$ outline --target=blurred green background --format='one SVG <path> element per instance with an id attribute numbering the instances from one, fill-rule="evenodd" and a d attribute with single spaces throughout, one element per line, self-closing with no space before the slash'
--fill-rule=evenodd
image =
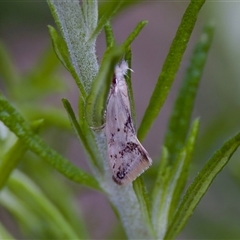
<path id="1" fill-rule="evenodd" d="M 175 81 L 173 88 L 158 118 L 144 142 L 144 145 L 154 160 L 161 152 L 161 144 L 172 105 L 188 64 L 191 53 L 204 25 L 210 21 L 215 22 L 216 28 L 213 42 L 197 96 L 193 118 L 200 117 L 201 121 L 200 135 L 197 143 L 189 183 L 208 159 L 227 139 L 237 133 L 240 129 L 240 51 L 239 47 L 240 37 L 240 3 L 234 2 L 211 2 L 207 1 L 202 10 Z M 41 112 L 37 107 L 34 115 L 32 110 L 28 111 L 29 104 L 34 102 L 35 106 L 42 106 L 42 109 L 53 108 L 58 111 L 59 121 L 47 119 L 41 133 L 44 139 L 53 147 L 77 165 L 89 172 L 81 146 L 67 121 L 67 117 L 61 103 L 61 98 L 68 98 L 76 110 L 78 99 L 78 90 L 67 71 L 63 68 L 50 50 L 51 46 L 47 25 L 54 25 L 53 20 L 47 5 L 44 1 L 29 1 L 9 2 L 0 2 L 0 41 L 4 44 L 8 51 L 17 74 L 23 76 L 19 80 L 19 86 L 25 87 L 33 68 L 35 76 L 38 71 L 36 67 L 41 60 L 49 60 L 49 64 L 54 66 L 54 70 L 51 75 L 52 83 L 50 90 L 42 96 L 34 98 L 34 94 L 24 92 L 22 99 L 17 85 L 14 91 L 9 91 L 8 85 L 0 74 L 0 87 L 3 92 L 29 120 L 41 118 Z M 158 1 L 154 2 L 142 2 L 125 9 L 114 18 L 112 22 L 116 39 L 118 43 L 122 42 L 140 20 L 150 21 L 132 45 L 133 58 L 132 65 L 133 72 L 132 77 L 134 94 L 137 116 L 137 123 L 139 124 L 149 100 L 170 45 L 188 3 L 180 1 L 171 2 Z M 237 151 L 226 168 L 216 179 L 194 213 L 179 239 L 240 239 L 240 174 L 239 151 Z M 104 239 L 113 236 L 114 232 L 119 231 L 119 237 L 123 237 L 122 230 L 105 197 L 98 193 L 80 187 L 67 181 L 62 177 L 48 169 L 69 191 L 69 195 L 74 199 L 74 210 L 79 211 L 78 216 L 82 215 L 92 239 Z M 13 235 L 20 238 L 21 234 L 11 215 L 0 205 L 0 220 Z M 36 165 L 40 170 L 42 165 L 34 155 L 28 154 L 20 167 L 29 174 Z M 105 48 L 104 34 L 98 38 L 97 53 L 100 61 Z M 43 177 L 32 174 L 35 182 L 44 188 Z M 41 79 L 32 82 L 41 85 Z"/>

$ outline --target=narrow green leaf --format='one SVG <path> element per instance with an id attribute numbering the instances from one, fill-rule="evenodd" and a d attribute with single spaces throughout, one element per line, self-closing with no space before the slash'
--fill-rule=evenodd
<path id="1" fill-rule="evenodd" d="M 106 106 L 106 102 L 113 76 L 114 69 L 116 65 L 120 60 L 124 53 L 124 49 L 120 47 L 115 47 L 113 48 L 108 48 L 105 53 L 103 58 L 99 72 L 95 80 L 94 81 L 90 91 L 90 93 L 87 99 L 86 108 L 86 114 L 89 125 L 89 126 L 94 127 L 98 127 L 102 125 L 103 115 L 103 110 L 104 112 Z"/>
<path id="2" fill-rule="evenodd" d="M 66 182 L 64 178 L 60 178 L 53 172 L 51 168 L 47 166 L 45 162 L 35 159 L 33 155 L 27 155 L 24 160 L 24 164 L 22 167 L 23 171 L 27 172 L 27 176 L 33 180 L 37 184 L 39 188 L 43 190 L 48 199 L 60 211 L 66 220 L 72 227 L 77 234 L 78 234 L 80 239 L 89 239 L 89 235 L 86 228 L 82 215 L 77 202 L 76 201 L 76 188 L 70 187 L 69 182 Z M 40 237 L 33 235 L 37 239 L 49 239 L 51 238 L 57 239 L 57 236 L 53 236 L 52 238 L 48 234 L 47 238 L 43 233 Z M 28 201 L 32 201 L 26 199 L 25 203 L 27 204 Z M 62 237 L 60 236 L 58 239 Z M 25 197 L 28 198 L 28 196 Z"/>
<path id="3" fill-rule="evenodd" d="M 100 154 L 101 149 L 98 148 L 97 143 L 96 136 L 93 131 L 91 127 L 89 125 L 85 116 L 85 103 L 82 97 L 80 95 L 78 103 L 79 115 L 78 127 L 79 126 L 82 133 L 85 139 L 86 143 L 87 146 L 84 148 L 88 149 L 92 162 L 93 160 L 92 166 L 94 166 L 96 162 L 96 166 L 97 166 L 99 172 L 98 173 L 95 171 L 94 175 L 98 178 L 99 176 L 95 175 L 97 174 L 103 170 L 103 159 L 99 156 L 101 156 L 101 152 Z M 91 155 L 90 153 L 91 150 Z"/>
<path id="4" fill-rule="evenodd" d="M 54 27 L 53 27 L 49 25 L 48 24 L 48 28 L 52 43 L 54 50 L 58 58 L 65 68 L 70 71 L 69 68 L 70 64 L 71 65 L 68 52 L 67 49 L 66 43 L 64 41 L 58 34 Z"/>
<path id="5" fill-rule="evenodd" d="M 165 231 L 166 222 L 167 218 L 163 218 L 164 222 L 161 222 L 161 226 L 159 226 L 159 210 L 164 208 L 162 207 L 164 203 L 162 199 L 164 199 L 166 192 L 167 185 L 170 172 L 170 167 L 166 165 L 168 158 L 168 152 L 167 148 L 163 146 L 162 151 L 161 157 L 161 161 L 159 167 L 157 178 L 152 192 L 152 209 L 151 207 L 152 213 L 152 221 L 154 229 L 156 233 L 160 231 L 159 227 L 164 230 L 161 231 Z"/>
<path id="6" fill-rule="evenodd" d="M 149 198 L 148 193 L 143 180 L 140 175 L 133 183 L 133 187 L 139 202 L 140 208 L 148 228 L 150 233 L 154 237 L 155 235 L 152 224 L 151 219 L 150 206 L 149 202 Z"/>
<path id="7" fill-rule="evenodd" d="M 158 221 L 162 228 L 159 228 L 159 234 L 162 234 L 171 220 L 178 204 L 178 202 L 184 188 L 187 179 L 190 162 L 193 149 L 196 139 L 199 126 L 199 120 L 195 121 L 190 132 L 189 139 L 184 147 L 186 136 L 189 126 L 191 114 L 198 85 L 203 68 L 211 42 L 213 33 L 213 26 L 207 26 L 204 31 L 200 40 L 196 46 L 193 55 L 190 66 L 175 104 L 173 113 L 171 117 L 168 129 L 168 132 L 165 139 L 165 145 L 168 150 L 169 154 L 166 164 L 173 164 L 168 182 L 169 187 L 166 190 L 166 199 L 172 199 L 162 207 L 163 210 L 160 209 L 160 213 Z M 175 164 L 173 163 L 183 148 L 183 146 L 186 152 L 185 157 L 179 163 Z M 154 204 L 154 209 L 158 209 L 158 205 L 161 206 L 165 199 L 160 199 Z M 162 223 L 164 218 L 168 218 L 165 227 Z M 163 237 L 163 235 L 158 235 L 159 239 Z M 160 214 L 163 211 L 164 215 Z M 160 176 L 163 174 L 161 171 Z M 158 225 L 155 226 L 157 229 Z"/>
<path id="8" fill-rule="evenodd" d="M 178 171 L 179 173 L 180 173 L 177 181 L 174 187 L 174 191 L 171 197 L 171 203 L 169 207 L 168 222 L 168 226 L 171 221 L 176 211 L 179 204 L 179 200 L 185 187 L 188 176 L 188 173 L 190 165 L 192 158 L 192 156 L 199 130 L 199 119 L 196 119 L 193 123 L 191 128 L 190 131 L 188 139 L 187 139 L 185 147 L 183 148 L 186 153 L 185 157 L 183 161 L 183 165 L 179 164 L 178 163 L 177 168 L 173 168 L 172 171 L 172 176 L 176 176 Z M 180 172 L 179 170 L 180 166 L 181 167 Z M 173 179 L 168 180 L 171 182 L 172 180 Z"/>
<path id="9" fill-rule="evenodd" d="M 30 150 L 39 156 L 46 161 L 53 167 L 68 178 L 74 181 L 82 184 L 92 188 L 99 189 L 97 181 L 91 176 L 75 166 L 52 149 L 36 134 L 32 131 L 30 127 L 19 113 L 10 105 L 6 99 L 5 100 L 1 94 L 0 97 L 0 119 L 18 138 L 22 140 L 22 143 L 26 145 Z"/>
<path id="10" fill-rule="evenodd" d="M 106 46 L 109 47 L 113 47 L 115 45 L 115 41 L 113 31 L 111 26 L 109 22 L 108 21 L 104 27 L 106 42 Z"/>
<path id="11" fill-rule="evenodd" d="M 117 12 L 120 7 L 124 1 L 125 0 L 120 0 L 116 2 L 113 3 L 115 4 L 109 4 L 107 8 L 105 8 L 104 12 L 100 17 L 97 26 L 89 39 L 89 41 L 91 41 L 97 37 L 107 23 Z"/>
<path id="12" fill-rule="evenodd" d="M 95 53 L 95 45 L 96 37 L 90 43 L 88 40 L 90 37 L 91 33 L 85 21 L 82 8 L 78 1 L 65 1 L 47 0 L 47 2 L 51 11 L 55 21 L 67 46 L 70 61 L 73 68 L 78 77 L 83 85 L 86 92 L 88 93 L 91 87 L 91 83 L 96 76 L 98 71 L 98 66 L 97 57 Z"/>
<path id="13" fill-rule="evenodd" d="M 240 132 L 237 135 L 229 140 L 217 151 L 214 154 L 205 165 L 198 175 L 194 180 L 187 190 L 170 226 L 169 227 L 164 239 L 174 239 L 180 232 L 187 222 L 189 218 L 198 204 L 201 199 L 207 191 L 211 184 L 214 179 L 223 168 L 227 164 L 231 157 L 234 152 L 236 151 L 240 144 Z"/>
<path id="14" fill-rule="evenodd" d="M 170 221 L 177 205 L 182 192 L 185 185 L 188 174 L 188 169 L 194 145 L 195 145 L 196 138 L 199 126 L 198 120 L 196 120 L 193 125 L 191 130 L 189 136 L 186 146 L 183 151 L 179 153 L 178 157 L 173 166 L 167 165 L 168 161 L 168 153 L 167 148 L 163 147 L 162 160 L 154 188 L 153 196 L 152 213 L 153 218 L 154 228 L 157 234 L 157 239 L 163 239 Z"/>
<path id="15" fill-rule="evenodd" d="M 198 1 L 192 0 L 185 12 L 175 37 L 171 45 L 169 52 L 162 68 L 162 71 L 158 79 L 156 86 L 152 95 L 148 106 L 141 123 L 138 132 L 138 136 L 141 142 L 146 135 L 151 126 L 158 114 L 169 92 L 174 79 L 180 65 L 181 60 L 186 48 L 196 21 L 198 13 L 206 0 L 200 0 Z"/>
<path id="16" fill-rule="evenodd" d="M 176 186 L 179 180 L 183 168 L 184 162 L 185 157 L 186 159 L 186 152 L 182 151 L 179 155 L 174 165 L 173 170 L 168 171 L 166 172 L 163 184 L 164 184 L 163 189 L 159 190 L 160 191 L 159 196 L 161 196 L 160 200 L 158 204 L 158 208 L 155 207 L 157 210 L 157 213 L 155 213 L 156 218 L 156 222 L 154 222 L 155 231 L 157 232 L 157 238 L 162 240 L 167 230 L 168 222 L 169 208 L 170 210 L 172 196 L 174 195 L 175 186 Z"/>
<path id="17" fill-rule="evenodd" d="M 72 65 L 70 61 L 70 60 L 67 47 L 66 44 L 63 39 L 59 36 L 57 32 L 52 26 L 48 26 L 49 31 L 51 38 L 53 47 L 56 54 L 58 58 L 65 68 L 70 72 L 76 83 L 81 93 L 84 98 L 86 97 L 86 93 L 77 73 L 76 73 L 75 69 Z"/>
<path id="18" fill-rule="evenodd" d="M 3 188 L 8 179 L 12 172 L 17 166 L 22 159 L 23 156 L 27 150 L 28 149 L 26 145 L 22 143 L 22 142 L 19 138 L 10 149 L 4 155 L 0 161 L 0 190 Z M 32 129 L 33 131 L 37 131 L 41 125 L 42 125 L 43 121 L 35 121 L 32 125 Z"/>
<path id="19" fill-rule="evenodd" d="M 82 130 L 83 133 L 85 131 L 83 130 L 86 124 L 87 124 L 86 115 L 85 117 L 86 109 L 86 103 L 84 99 L 80 96 L 79 95 L 78 106 L 78 118 L 79 122 L 78 120 L 79 125 Z M 87 126 L 88 128 L 90 127 L 88 126 Z"/>
<path id="20" fill-rule="evenodd" d="M 125 49 L 128 49 L 133 41 L 138 35 L 143 28 L 148 22 L 146 21 L 143 21 L 139 22 L 135 28 L 124 42 L 122 45 Z"/>
<path id="21" fill-rule="evenodd" d="M 0 161 L 0 190 L 3 188 L 12 172 L 17 166 L 22 159 L 23 156 L 27 150 L 27 148 L 25 144 L 23 144 L 21 140 L 17 140 L 16 142 L 8 151 L 2 158 Z"/>
<path id="22" fill-rule="evenodd" d="M 189 124 L 191 119 L 191 115 L 199 83 L 201 77 L 213 36 L 213 26 L 209 24 L 204 29 L 199 41 L 196 45 L 192 56 L 189 68 L 187 70 L 185 78 L 175 104 L 173 112 L 169 122 L 168 129 L 165 138 L 164 145 L 168 148 L 169 152 L 169 158 L 170 164 L 174 161 L 178 153 L 183 147 L 185 143 L 185 139 L 189 128 Z"/>
<path id="23" fill-rule="evenodd" d="M 132 120 L 133 118 L 134 127 L 136 130 L 136 114 L 135 110 L 134 97 L 133 92 L 131 79 L 132 71 L 130 70 L 131 68 L 132 54 L 132 50 L 131 52 L 130 46 L 129 48 L 125 55 L 125 60 L 126 60 L 128 64 L 130 69 L 128 71 L 125 77 L 126 82 L 128 87 L 128 92 L 130 104 L 131 112 Z"/>
<path id="24" fill-rule="evenodd" d="M 25 175 L 19 171 L 15 171 L 13 175 L 9 178 L 8 185 L 9 189 L 15 193 L 19 198 L 28 203 L 30 208 L 35 211 L 40 215 L 45 216 L 47 224 L 52 224 L 57 226 L 59 233 L 63 238 L 70 239 L 78 239 L 79 237 L 72 228 L 66 220 L 60 211 L 50 202 L 38 186 L 30 179 Z"/>
<path id="25" fill-rule="evenodd" d="M 10 212 L 18 222 L 21 228 L 26 229 L 34 229 L 35 231 L 35 237 L 37 232 L 39 231 L 40 222 L 36 215 L 30 210 L 28 205 L 13 194 L 8 188 L 5 188 L 1 191 L 0 196 L 0 204 Z M 41 235 L 43 235 L 42 232 Z"/>
<path id="26" fill-rule="evenodd" d="M 159 194 L 159 190 L 160 192 L 162 188 L 163 190 L 164 182 L 163 178 L 164 179 L 166 178 L 168 165 L 167 166 L 168 161 L 168 157 L 169 153 L 168 154 L 168 150 L 163 144 L 162 149 L 162 151 L 160 159 L 161 159 L 159 166 L 158 172 L 156 180 L 152 193 L 152 198 L 153 202 L 157 200 L 158 203 L 157 197 Z M 156 212 L 156 209 L 153 211 Z M 155 207 L 151 208 L 154 209 L 154 208 Z M 154 207 L 154 202 L 153 205 Z"/>
<path id="27" fill-rule="evenodd" d="M 94 137 L 89 127 L 87 128 L 89 129 L 87 133 L 85 128 L 83 132 L 76 118 L 72 108 L 70 104 L 67 99 L 62 99 L 62 101 L 67 112 L 70 120 L 75 131 L 79 139 L 82 143 L 85 149 L 89 155 L 91 160 L 92 160 L 92 164 L 96 169 L 101 170 L 102 168 L 101 164 L 99 161 L 99 155 L 98 149 L 94 140 Z"/>

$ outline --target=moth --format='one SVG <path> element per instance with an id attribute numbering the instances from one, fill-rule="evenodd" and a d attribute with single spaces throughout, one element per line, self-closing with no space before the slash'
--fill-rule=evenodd
<path id="1" fill-rule="evenodd" d="M 106 120 L 105 127 L 107 143 L 107 151 L 111 172 L 112 170 L 112 177 L 115 182 L 120 185 L 124 185 L 133 181 L 151 165 L 152 161 L 148 153 L 138 140 L 133 124 L 133 119 L 132 121 L 127 85 L 125 80 L 125 76 L 128 70 L 130 69 L 126 61 L 123 61 L 115 67 L 115 71 L 108 98 L 106 110 Z"/>

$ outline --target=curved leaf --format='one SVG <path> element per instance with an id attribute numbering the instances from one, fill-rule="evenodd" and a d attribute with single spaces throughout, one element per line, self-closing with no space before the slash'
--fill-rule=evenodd
<path id="1" fill-rule="evenodd" d="M 125 49 L 129 48 L 131 43 L 133 42 L 133 41 L 138 35 L 143 28 L 148 22 L 146 21 L 142 21 L 140 22 L 139 22 L 135 28 L 130 34 L 127 38 L 122 45 Z"/>
<path id="2" fill-rule="evenodd" d="M 240 132 L 236 136 L 229 140 L 217 151 L 215 153 L 205 165 L 198 175 L 194 180 L 187 190 L 170 226 L 169 227 L 164 239 L 174 239 L 180 232 L 187 222 L 189 218 L 192 214 L 199 202 L 206 192 L 210 186 L 212 182 L 217 175 L 229 161 L 233 153 L 236 151 L 240 144 Z"/>

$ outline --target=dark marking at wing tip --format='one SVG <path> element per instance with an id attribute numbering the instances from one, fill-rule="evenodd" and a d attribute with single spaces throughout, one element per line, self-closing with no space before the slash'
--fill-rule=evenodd
<path id="1" fill-rule="evenodd" d="M 126 174 L 125 171 L 119 171 L 117 172 L 117 176 L 119 179 L 123 179 L 124 178 Z"/>
<path id="2" fill-rule="evenodd" d="M 144 157 L 140 160 L 143 162 L 144 161 L 149 163 L 150 166 L 152 163 L 152 161 L 147 152 L 145 151 L 141 148 L 139 148 L 139 150 L 140 154 Z"/>
<path id="3" fill-rule="evenodd" d="M 119 185 L 123 185 L 123 181 L 122 181 L 125 177 L 126 176 L 126 172 L 123 170 L 118 170 L 118 171 L 115 176 L 115 173 L 112 177 L 115 183 L 117 183 Z"/>
<path id="4" fill-rule="evenodd" d="M 120 181 L 122 180 L 120 180 L 113 175 L 112 174 L 112 178 L 115 183 L 119 185 L 120 185 L 124 184 Z"/>

